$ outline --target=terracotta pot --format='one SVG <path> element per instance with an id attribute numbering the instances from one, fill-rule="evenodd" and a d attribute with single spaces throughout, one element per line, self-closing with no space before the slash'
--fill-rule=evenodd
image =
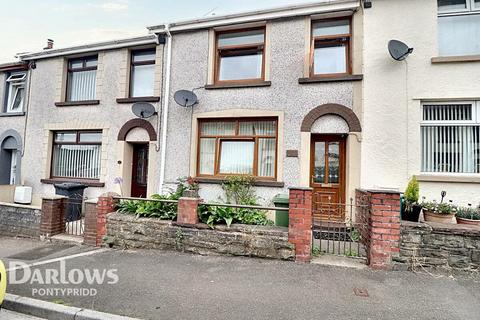
<path id="1" fill-rule="evenodd" d="M 461 224 L 472 225 L 480 226 L 480 220 L 475 220 L 463 218 L 457 217 L 456 216 L 457 224 Z"/>
<path id="2" fill-rule="evenodd" d="M 425 221 L 430 222 L 434 222 L 450 224 L 452 223 L 452 219 L 454 215 L 455 214 L 450 214 L 446 215 L 442 214 L 438 214 L 431 211 L 423 210 L 424 217 Z"/>

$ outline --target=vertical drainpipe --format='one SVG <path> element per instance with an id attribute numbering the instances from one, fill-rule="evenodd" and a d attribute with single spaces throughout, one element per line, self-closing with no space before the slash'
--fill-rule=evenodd
<path id="1" fill-rule="evenodd" d="M 165 83 L 164 96 L 163 103 L 164 101 L 163 112 L 162 137 L 161 140 L 161 162 L 160 173 L 159 188 L 158 190 L 159 194 L 163 194 L 163 186 L 165 178 L 166 156 L 167 129 L 168 121 L 169 95 L 170 97 L 170 82 L 171 66 L 172 40 L 172 36 L 169 29 L 170 25 L 166 23 L 165 28 L 165 32 L 167 36 L 167 51 L 166 64 Z"/>

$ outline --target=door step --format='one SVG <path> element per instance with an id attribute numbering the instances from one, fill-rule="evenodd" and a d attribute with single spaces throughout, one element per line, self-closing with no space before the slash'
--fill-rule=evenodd
<path id="1" fill-rule="evenodd" d="M 82 245 L 84 240 L 83 236 L 79 236 L 66 234 L 59 234 L 54 236 L 53 236 L 50 238 L 52 241 L 65 242 L 73 243 Z"/>
<path id="2" fill-rule="evenodd" d="M 318 257 L 312 259 L 310 263 L 332 266 L 351 268 L 358 269 L 363 269 L 367 268 L 366 259 L 358 258 L 345 257 L 325 254 Z"/>

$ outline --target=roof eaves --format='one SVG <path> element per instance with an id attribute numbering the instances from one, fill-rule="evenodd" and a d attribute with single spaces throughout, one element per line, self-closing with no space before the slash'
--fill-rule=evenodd
<path id="1" fill-rule="evenodd" d="M 114 49 L 138 45 L 149 44 L 157 42 L 157 36 L 154 34 L 148 34 L 148 35 L 115 40 L 106 41 L 63 48 L 53 49 L 49 49 L 36 52 L 22 53 L 17 54 L 17 57 L 24 61 L 54 57 L 60 56 L 64 56 L 73 54 L 86 53 L 96 51 Z"/>

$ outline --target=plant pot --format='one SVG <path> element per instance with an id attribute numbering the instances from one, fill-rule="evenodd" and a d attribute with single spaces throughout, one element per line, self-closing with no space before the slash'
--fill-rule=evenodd
<path id="1" fill-rule="evenodd" d="M 199 195 L 198 190 L 184 190 L 182 194 L 182 197 L 193 198 L 199 198 Z"/>
<path id="2" fill-rule="evenodd" d="M 408 211 L 406 207 L 404 210 L 402 216 L 402 220 L 414 222 L 418 222 L 419 221 L 419 217 L 422 207 L 419 205 L 413 205 Z"/>
<path id="3" fill-rule="evenodd" d="M 480 226 L 480 220 L 475 220 L 464 218 L 456 217 L 457 224 L 473 225 Z"/>
<path id="4" fill-rule="evenodd" d="M 442 214 L 438 214 L 431 211 L 429 211 L 423 210 L 424 217 L 425 221 L 429 222 L 433 222 L 450 224 L 452 223 L 452 219 L 454 216 L 454 214 L 447 214 L 449 215 Z"/>

